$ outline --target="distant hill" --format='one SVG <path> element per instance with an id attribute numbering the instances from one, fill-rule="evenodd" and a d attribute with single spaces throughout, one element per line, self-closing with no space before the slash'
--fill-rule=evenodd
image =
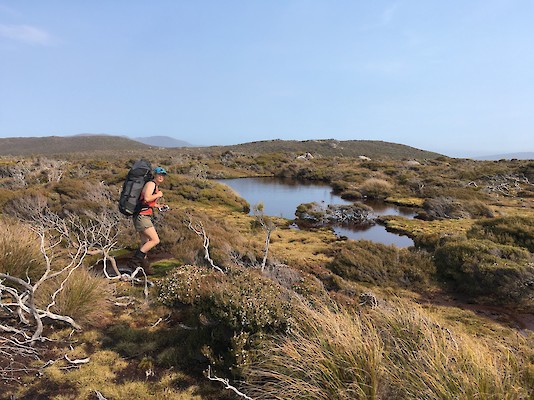
<path id="1" fill-rule="evenodd" d="M 340 141 L 332 139 L 326 140 L 308 140 L 304 141 L 278 140 L 259 141 L 227 146 L 195 147 L 178 146 L 180 151 L 197 153 L 233 151 L 237 153 L 250 154 L 260 154 L 281 152 L 301 155 L 309 152 L 312 156 L 322 156 L 331 157 L 336 156 L 353 157 L 364 156 L 373 159 L 381 158 L 402 159 L 433 159 L 443 155 L 400 144 L 381 141 L 360 140 Z M 74 136 L 64 137 L 53 136 L 45 137 L 13 138 L 0 138 L 0 155 L 24 156 L 31 155 L 45 155 L 115 151 L 125 152 L 164 147 L 161 143 L 150 146 L 129 138 L 120 136 L 83 134 Z M 183 143 L 187 142 L 175 141 Z"/>
<path id="2" fill-rule="evenodd" d="M 61 137 L 57 136 L 37 137 L 0 138 L 0 155 L 10 155 L 14 156 L 19 155 L 43 155 L 62 154 L 79 152 L 110 151 L 140 150 L 149 148 L 149 146 L 133 140 L 123 137 L 104 135 L 75 135 L 77 136 Z"/>
<path id="3" fill-rule="evenodd" d="M 433 159 L 443 155 L 436 153 L 423 150 L 400 144 L 381 141 L 359 140 L 340 141 L 332 139 L 326 140 L 316 140 L 296 141 L 278 140 L 260 141 L 228 146 L 216 146 L 202 149 L 226 149 L 243 153 L 254 153 L 258 154 L 280 152 L 289 152 L 299 154 L 309 153 L 313 156 L 341 156 L 352 157 L 365 156 L 371 158 L 381 158 L 404 159 L 408 158 L 419 159 Z"/>
<path id="4" fill-rule="evenodd" d="M 534 152 L 519 152 L 517 153 L 511 153 L 494 155 L 486 156 L 482 156 L 474 158 L 474 159 L 481 160 L 495 160 L 508 159 L 529 160 L 534 160 Z"/>
<path id="5" fill-rule="evenodd" d="M 132 139 L 134 140 L 151 146 L 171 148 L 178 147 L 193 147 L 190 143 L 170 137 L 166 136 L 151 136 L 147 137 L 138 137 Z"/>

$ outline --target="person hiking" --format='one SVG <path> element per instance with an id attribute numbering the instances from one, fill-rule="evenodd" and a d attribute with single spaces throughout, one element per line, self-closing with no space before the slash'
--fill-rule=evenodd
<path id="1" fill-rule="evenodd" d="M 130 261 L 129 266 L 134 269 L 142 266 L 148 276 L 154 273 L 147 259 L 147 253 L 154 247 L 159 244 L 160 240 L 153 223 L 154 208 L 168 207 L 157 201 L 163 197 L 163 193 L 159 190 L 159 186 L 164 180 L 167 174 L 166 170 L 161 167 L 157 167 L 153 170 L 154 178 L 146 183 L 143 188 L 140 195 L 141 211 L 133 215 L 133 224 L 136 231 L 139 235 L 141 244 L 139 248 Z"/>

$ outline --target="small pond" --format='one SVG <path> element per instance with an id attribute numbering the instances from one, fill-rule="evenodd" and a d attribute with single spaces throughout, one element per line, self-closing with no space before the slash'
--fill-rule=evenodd
<path id="1" fill-rule="evenodd" d="M 260 202 L 264 204 L 264 211 L 265 215 L 281 217 L 288 219 L 295 219 L 295 211 L 299 204 L 315 202 L 327 205 L 352 204 L 352 202 L 343 199 L 339 196 L 333 194 L 330 186 L 320 184 L 287 179 L 264 177 L 266 178 L 246 178 L 218 180 L 218 182 L 228 185 L 249 203 L 252 207 Z M 413 242 L 410 238 L 385 231 L 385 227 L 378 225 L 372 226 L 333 226 L 334 232 L 339 236 L 344 236 L 355 240 L 364 239 L 389 245 L 393 244 L 399 247 L 413 246 Z M 413 218 L 416 214 L 411 208 L 399 207 L 378 201 L 367 201 L 364 203 L 373 208 L 373 216 L 392 215 L 398 215 L 408 218 Z"/>

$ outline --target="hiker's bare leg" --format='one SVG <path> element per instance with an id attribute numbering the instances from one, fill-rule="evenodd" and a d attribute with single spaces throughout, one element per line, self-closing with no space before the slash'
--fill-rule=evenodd
<path id="1" fill-rule="evenodd" d="M 146 235 L 145 236 L 144 232 L 139 232 L 140 242 L 140 247 L 141 249 L 143 245 L 151 239 Z"/>
<path id="2" fill-rule="evenodd" d="M 160 240 L 155 228 L 154 227 L 150 227 L 141 232 L 141 242 L 142 244 L 140 248 L 140 251 L 146 254 L 149 250 L 150 250 L 155 246 L 160 243 Z"/>

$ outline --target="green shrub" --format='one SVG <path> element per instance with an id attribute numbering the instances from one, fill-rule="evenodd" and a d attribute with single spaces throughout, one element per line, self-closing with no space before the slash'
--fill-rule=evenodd
<path id="1" fill-rule="evenodd" d="M 233 269 L 231 273 L 227 275 L 206 267 L 185 266 L 168 277 L 158 284 L 158 299 L 164 304 L 171 307 L 183 304 L 191 305 L 209 320 L 222 324 L 233 330 L 253 332 L 263 331 L 267 332 L 286 331 L 291 324 L 291 305 L 287 291 L 270 279 L 263 277 L 258 271 L 249 269 Z"/>
<path id="2" fill-rule="evenodd" d="M 187 341 L 191 347 L 209 359 L 213 365 L 231 372 L 239 377 L 241 369 L 247 362 L 250 350 L 254 348 L 257 342 L 265 333 L 286 333 L 294 323 L 292 315 L 292 304 L 289 298 L 288 291 L 270 279 L 263 277 L 258 270 L 233 269 L 228 275 L 203 267 L 185 266 L 157 284 L 158 300 L 169 307 L 183 310 L 184 306 L 188 306 L 187 312 L 188 318 L 195 327 L 195 331 L 191 331 Z"/>
<path id="3" fill-rule="evenodd" d="M 359 192 L 356 190 L 347 190 L 342 193 L 340 197 L 345 200 L 354 201 L 359 200 L 363 198 L 363 195 Z"/>
<path id="4" fill-rule="evenodd" d="M 426 199 L 423 205 L 424 212 L 420 214 L 426 219 L 432 220 L 437 219 L 457 219 L 483 217 L 493 217 L 493 213 L 489 207 L 482 202 L 477 200 L 460 200 L 453 198 L 440 196 L 435 198 Z"/>
<path id="5" fill-rule="evenodd" d="M 436 249 L 435 256 L 435 262 L 438 272 L 446 278 L 450 279 L 457 289 L 462 292 L 476 296 L 489 296 L 498 302 L 511 302 L 528 301 L 532 294 L 532 282 L 534 282 L 534 258 L 527 250 L 517 247 L 499 244 L 486 240 L 468 239 L 456 239 L 449 241 Z"/>
<path id="6" fill-rule="evenodd" d="M 435 271 L 429 255 L 425 252 L 409 250 L 367 241 L 348 241 L 335 244 L 333 248 L 326 253 L 334 259 L 327 265 L 331 271 L 344 278 L 355 281 L 371 283 L 376 285 L 409 286 L 426 284 Z"/>
<path id="7" fill-rule="evenodd" d="M 470 231 L 467 232 L 467 236 L 471 238 L 486 239 L 502 244 L 507 245 L 523 247 L 527 249 L 531 252 L 534 252 L 534 218 L 530 217 L 502 217 L 491 220 L 477 221 L 473 226 Z"/>
<path id="8" fill-rule="evenodd" d="M 240 197 L 229 187 L 220 183 L 203 179 L 195 179 L 182 176 L 171 176 L 167 183 L 170 189 L 170 194 L 165 193 L 166 199 L 178 201 L 188 200 L 208 204 L 218 204 L 229 207 L 233 210 L 238 211 L 249 212 L 250 206 L 246 201 Z"/>

